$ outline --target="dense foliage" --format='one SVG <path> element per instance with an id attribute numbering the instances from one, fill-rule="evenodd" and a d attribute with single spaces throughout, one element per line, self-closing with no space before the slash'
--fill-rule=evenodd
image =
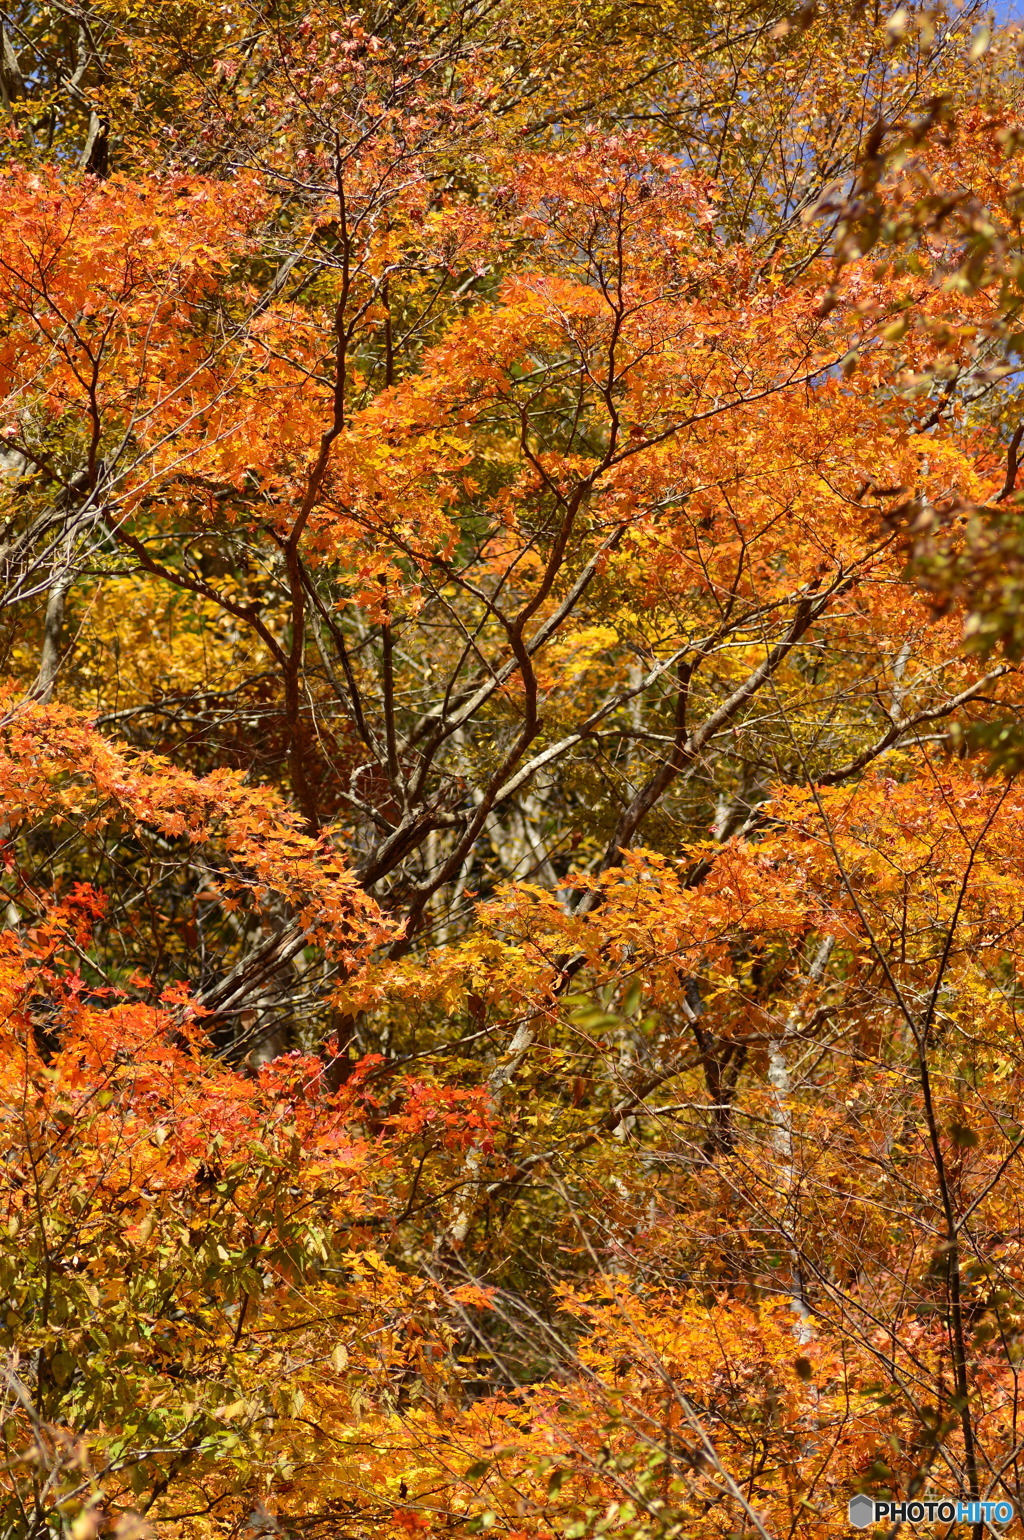
<path id="1" fill-rule="evenodd" d="M 1024 434 L 1024 106 L 1018 33 L 975 7 L 711 0 L 422 0 L 347 12 L 285 0 L 6 0 L 0 10 L 3 164 L 0 174 L 0 811 L 6 927 L 0 939 L 0 1536 L 459 1538 L 772 1540 L 844 1534 L 852 1494 L 954 1493 L 1024 1502 L 1019 1377 L 1024 1348 L 1024 724 L 1024 490 L 1017 487 Z"/>

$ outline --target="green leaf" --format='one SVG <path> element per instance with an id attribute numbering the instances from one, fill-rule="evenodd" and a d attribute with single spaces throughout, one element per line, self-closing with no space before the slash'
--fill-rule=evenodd
<path id="1" fill-rule="evenodd" d="M 633 1016 L 638 1008 L 643 994 L 643 987 L 641 979 L 637 976 L 629 983 L 622 1000 L 622 1011 L 625 1016 Z"/>

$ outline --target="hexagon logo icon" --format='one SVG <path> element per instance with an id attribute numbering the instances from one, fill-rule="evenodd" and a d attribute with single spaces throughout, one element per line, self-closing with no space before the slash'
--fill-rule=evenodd
<path id="1" fill-rule="evenodd" d="M 852 1526 L 858 1528 L 865 1528 L 874 1521 L 874 1501 L 865 1494 L 858 1494 L 849 1501 L 848 1508 L 849 1521 Z"/>

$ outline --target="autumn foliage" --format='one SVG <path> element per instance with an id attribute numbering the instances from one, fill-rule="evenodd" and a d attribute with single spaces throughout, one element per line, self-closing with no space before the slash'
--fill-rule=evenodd
<path id="1" fill-rule="evenodd" d="M 977 7 L 671 3 L 646 9 L 568 1 L 375 7 L 15 2 L 0 9 L 0 856 L 0 1538 L 504 1537 L 508 1540 L 775 1540 L 845 1534 L 853 1494 L 1024 1499 L 1018 1386 L 1024 1339 L 1024 916 L 1022 415 L 1024 131 L 1019 33 Z"/>

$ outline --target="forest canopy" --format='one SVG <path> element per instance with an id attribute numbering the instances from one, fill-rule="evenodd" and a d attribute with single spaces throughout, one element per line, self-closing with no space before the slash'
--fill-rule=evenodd
<path id="1" fill-rule="evenodd" d="M 4 0 L 0 7 L 0 881 L 0 1538 L 13 1540 L 500 1537 L 510 1540 L 823 1540 L 848 1533 L 848 1500 L 945 1495 L 1024 1505 L 1020 1378 L 1024 1343 L 1024 310 L 1024 34 L 977 5 L 766 0 L 399 0 L 354 11 L 282 0 Z"/>

